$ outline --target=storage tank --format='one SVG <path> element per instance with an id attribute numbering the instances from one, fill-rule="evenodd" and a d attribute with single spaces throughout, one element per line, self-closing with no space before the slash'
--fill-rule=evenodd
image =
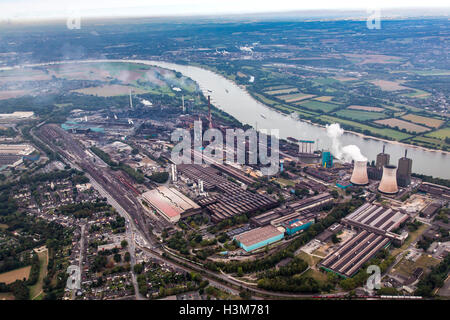
<path id="1" fill-rule="evenodd" d="M 369 182 L 367 171 L 367 162 L 365 161 L 355 161 L 352 175 L 350 181 L 353 185 L 367 185 Z"/>
<path id="2" fill-rule="evenodd" d="M 388 194 L 394 194 L 398 192 L 397 179 L 397 167 L 392 165 L 388 165 L 383 167 L 383 175 L 380 183 L 378 189 L 380 192 Z"/>

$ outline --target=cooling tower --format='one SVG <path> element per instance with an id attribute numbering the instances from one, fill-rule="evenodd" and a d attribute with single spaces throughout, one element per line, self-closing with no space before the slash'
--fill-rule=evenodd
<path id="1" fill-rule="evenodd" d="M 365 161 L 355 161 L 354 166 L 353 172 L 351 177 L 350 182 L 355 185 L 367 185 L 369 182 L 367 171 L 367 162 Z"/>
<path id="2" fill-rule="evenodd" d="M 388 165 L 383 167 L 383 175 L 380 183 L 378 189 L 380 192 L 388 194 L 394 194 L 398 192 L 397 179 L 397 174 L 396 176 L 397 168 L 397 167 L 392 165 Z"/>

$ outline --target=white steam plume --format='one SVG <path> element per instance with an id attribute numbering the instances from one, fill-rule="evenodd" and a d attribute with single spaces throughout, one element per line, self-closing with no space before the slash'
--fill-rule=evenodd
<path id="1" fill-rule="evenodd" d="M 327 134 L 332 140 L 332 152 L 335 157 L 344 161 L 349 162 L 352 160 L 357 161 L 367 161 L 367 157 L 363 156 L 358 146 L 352 145 L 342 146 L 339 138 L 343 135 L 344 131 L 337 122 L 326 126 Z"/>

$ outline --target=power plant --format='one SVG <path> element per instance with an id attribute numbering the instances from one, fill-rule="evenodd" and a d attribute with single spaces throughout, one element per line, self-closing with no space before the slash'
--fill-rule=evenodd
<path id="1" fill-rule="evenodd" d="M 353 185 L 358 185 L 362 186 L 363 185 L 367 185 L 369 182 L 367 171 L 367 162 L 365 161 L 355 161 L 352 175 L 350 181 Z"/>
<path id="2" fill-rule="evenodd" d="M 387 165 L 383 167 L 383 175 L 380 183 L 378 189 L 381 192 L 387 194 L 395 194 L 398 192 L 397 179 L 397 167 L 392 165 Z"/>
<path id="3" fill-rule="evenodd" d="M 210 129 L 213 128 L 212 120 L 211 109 L 210 97 L 208 94 L 208 113 L 209 127 Z"/>
<path id="4" fill-rule="evenodd" d="M 399 159 L 398 164 L 397 179 L 398 185 L 402 187 L 406 187 L 411 183 L 412 163 L 412 159 L 408 158 L 407 157 L 407 150 L 405 150 L 405 156 Z"/>

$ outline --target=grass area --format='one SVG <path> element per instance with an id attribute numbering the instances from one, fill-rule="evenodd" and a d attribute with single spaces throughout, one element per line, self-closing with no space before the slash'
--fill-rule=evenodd
<path id="1" fill-rule="evenodd" d="M 442 140 L 446 140 L 444 139 L 450 137 L 450 127 L 445 127 L 447 128 L 440 129 L 436 131 L 426 134 L 426 136 L 431 137 L 433 137 Z"/>
<path id="2" fill-rule="evenodd" d="M 439 140 L 439 139 L 421 136 L 417 137 L 415 137 L 411 139 L 410 138 L 410 143 L 413 142 L 421 146 L 426 147 L 432 148 L 441 147 L 441 148 L 445 146 L 445 147 L 450 148 L 450 144 L 446 144 L 443 140 Z"/>
<path id="3" fill-rule="evenodd" d="M 343 124 L 349 125 L 355 128 L 358 128 L 362 130 L 367 130 L 372 133 L 379 134 L 399 141 L 400 140 L 406 139 L 411 137 L 411 135 L 406 133 L 391 129 L 387 128 L 378 128 L 363 124 L 354 121 L 341 119 L 340 118 L 324 115 L 319 117 L 320 119 L 329 123 L 333 123 L 337 122 Z"/>
<path id="4" fill-rule="evenodd" d="M 263 93 L 271 95 L 283 94 L 287 94 L 295 92 L 298 92 L 298 89 L 296 88 L 289 88 L 285 89 L 282 89 L 266 91 Z"/>
<path id="5" fill-rule="evenodd" d="M 439 264 L 439 260 L 429 256 L 429 255 L 425 254 L 421 256 L 414 262 L 415 261 L 406 260 L 406 258 L 404 258 L 399 262 L 395 268 L 397 273 L 407 277 L 411 276 L 416 268 L 421 268 L 425 270 L 430 267 Z"/>
<path id="6" fill-rule="evenodd" d="M 8 284 L 12 283 L 18 280 L 28 279 L 28 278 L 30 274 L 31 266 L 27 266 L 25 267 L 24 267 L 13 270 L 0 274 L 0 282 L 2 282 Z"/>
<path id="7" fill-rule="evenodd" d="M 300 252 L 297 256 L 303 260 L 308 263 L 309 266 L 314 266 L 322 260 L 319 257 L 313 256 L 303 251 L 300 251 Z"/>
<path id="8" fill-rule="evenodd" d="M 380 112 L 363 111 L 346 109 L 344 110 L 340 110 L 335 113 L 338 117 L 348 118 L 352 120 L 361 120 L 359 121 L 375 120 L 379 119 L 386 118 L 386 115 L 384 113 Z"/>
<path id="9" fill-rule="evenodd" d="M 323 272 L 317 271 L 319 270 L 309 269 L 303 275 L 302 273 L 302 277 L 306 277 L 305 278 L 309 277 L 314 279 L 320 282 L 326 282 L 328 279 L 327 274 Z"/>
<path id="10" fill-rule="evenodd" d="M 407 249 L 411 243 L 415 241 L 428 227 L 428 225 L 423 224 L 416 230 L 412 232 L 409 232 L 409 235 L 403 244 L 400 248 L 396 248 L 392 250 L 392 255 L 395 256 L 396 256 Z"/>
<path id="11" fill-rule="evenodd" d="M 30 287 L 30 299 L 37 299 L 42 295 L 43 281 L 46 275 L 47 275 L 48 257 L 48 251 L 46 250 L 42 252 L 39 252 L 38 254 L 40 265 L 39 277 L 36 284 Z"/>
<path id="12" fill-rule="evenodd" d="M 306 102 L 302 102 L 295 104 L 314 111 L 330 112 L 334 110 L 339 107 L 338 105 L 329 103 L 326 103 L 318 101 L 304 101 Z"/>
<path id="13" fill-rule="evenodd" d="M 406 94 L 407 97 L 420 98 L 424 98 L 430 96 L 430 93 L 427 92 L 422 90 L 416 89 L 412 89 L 416 91 L 415 92 Z"/>
<path id="14" fill-rule="evenodd" d="M 439 119 L 411 114 L 408 114 L 401 117 L 404 119 L 412 122 L 425 125 L 429 127 L 438 128 L 444 123 L 444 121 Z"/>
<path id="15" fill-rule="evenodd" d="M 328 85 L 333 84 L 341 82 L 337 80 L 332 78 L 317 78 L 313 80 L 313 82 L 319 85 Z"/>
<path id="16" fill-rule="evenodd" d="M 276 181 L 283 185 L 287 186 L 291 186 L 291 187 L 295 186 L 295 182 L 294 182 L 291 180 L 281 178 L 277 178 L 279 179 L 276 179 Z"/>

